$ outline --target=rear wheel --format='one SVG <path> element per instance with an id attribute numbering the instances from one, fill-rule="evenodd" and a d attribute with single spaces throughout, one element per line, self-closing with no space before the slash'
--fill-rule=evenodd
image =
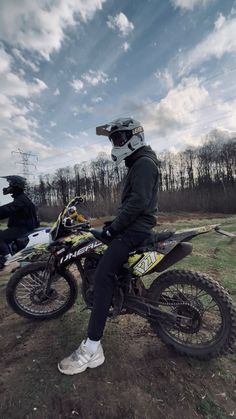
<path id="1" fill-rule="evenodd" d="M 70 309 L 76 300 L 78 292 L 77 282 L 71 272 L 66 269 L 59 274 L 57 272 L 53 278 L 50 290 L 47 294 L 45 291 L 45 287 L 46 283 L 44 278 L 44 274 L 46 266 L 46 262 L 36 262 L 17 270 L 11 277 L 6 290 L 6 295 L 8 303 L 13 310 L 20 315 L 32 319 L 40 320 L 57 318 Z"/>
<path id="2" fill-rule="evenodd" d="M 152 284 L 149 290 L 149 298 L 160 303 L 160 307 L 165 311 L 174 313 L 178 316 L 174 325 L 160 322 L 150 321 L 151 327 L 165 343 L 173 348 L 179 353 L 201 359 L 207 359 L 215 357 L 225 353 L 231 349 L 236 339 L 236 311 L 228 294 L 219 283 L 215 281 L 205 274 L 183 270 L 168 271 L 158 277 Z"/>

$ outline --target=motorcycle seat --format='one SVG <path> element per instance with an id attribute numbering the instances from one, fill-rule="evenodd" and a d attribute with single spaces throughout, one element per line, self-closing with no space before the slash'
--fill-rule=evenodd
<path id="1" fill-rule="evenodd" d="M 175 230 L 164 230 L 160 232 L 151 232 L 150 237 L 149 237 L 142 242 L 135 250 L 138 253 L 142 253 L 146 251 L 153 250 L 156 248 L 159 242 L 162 242 L 170 238 L 175 232 Z"/>
<path id="2" fill-rule="evenodd" d="M 50 227 L 38 227 L 40 228 L 35 228 L 35 229 L 31 231 L 26 233 L 27 236 L 32 234 L 36 234 L 37 232 L 37 234 L 42 231 L 45 230 L 46 233 L 49 233 L 51 229 Z"/>
<path id="3" fill-rule="evenodd" d="M 142 242 L 136 249 L 136 251 L 146 251 L 150 248 L 154 248 L 157 244 L 159 242 L 165 241 L 173 235 L 175 231 L 173 230 L 165 230 L 157 233 L 155 232 L 151 232 L 150 237 L 149 237 Z M 105 244 L 109 244 L 111 241 L 111 239 L 102 237 L 102 230 L 94 229 L 90 229 L 93 234 L 95 238 L 99 240 Z"/>
<path id="4" fill-rule="evenodd" d="M 24 235 L 26 236 L 23 236 L 14 240 L 13 242 L 13 246 L 16 246 L 16 251 L 22 250 L 27 244 L 29 240 L 28 237 L 29 236 Z"/>
<path id="5" fill-rule="evenodd" d="M 20 237 L 14 240 L 13 241 L 11 244 L 11 248 L 14 253 L 23 249 L 24 248 L 25 248 L 29 241 L 29 235 L 38 236 L 39 232 L 43 230 L 45 230 L 47 234 L 50 230 L 50 228 L 39 227 L 41 228 L 37 228 L 31 231 L 26 232 Z"/>

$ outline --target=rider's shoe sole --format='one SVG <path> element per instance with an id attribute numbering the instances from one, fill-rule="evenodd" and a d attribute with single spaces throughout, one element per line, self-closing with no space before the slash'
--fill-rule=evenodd
<path id="1" fill-rule="evenodd" d="M 103 364 L 105 360 L 105 359 L 104 355 L 101 359 L 93 361 L 94 362 L 89 362 L 86 364 L 80 367 L 76 368 L 64 370 L 60 367 L 60 363 L 58 363 L 58 370 L 62 373 L 66 375 L 72 375 L 84 372 L 87 368 L 95 368 Z"/>

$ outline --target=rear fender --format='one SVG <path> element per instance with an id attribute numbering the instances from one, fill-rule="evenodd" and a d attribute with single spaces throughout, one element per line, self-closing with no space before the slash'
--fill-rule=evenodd
<path id="1" fill-rule="evenodd" d="M 202 234 L 208 233 L 215 230 L 216 225 L 207 225 L 209 226 L 204 226 L 188 229 L 184 230 L 176 231 L 172 237 L 173 240 L 175 240 L 179 242 L 188 241 L 192 239 L 192 238 Z"/>
<path id="2" fill-rule="evenodd" d="M 193 247 L 191 243 L 181 242 L 169 253 L 161 260 L 155 268 L 154 271 L 157 272 L 162 272 L 178 262 L 179 261 L 183 259 L 190 254 L 191 254 L 192 250 Z"/>

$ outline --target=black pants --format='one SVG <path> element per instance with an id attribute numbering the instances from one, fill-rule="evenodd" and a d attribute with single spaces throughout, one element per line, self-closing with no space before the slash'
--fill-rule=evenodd
<path id="1" fill-rule="evenodd" d="M 88 337 L 92 340 L 98 341 L 102 337 L 112 298 L 115 286 L 115 276 L 119 271 L 128 258 L 129 253 L 132 251 L 147 238 L 151 234 L 148 232 L 126 231 L 115 238 L 109 245 L 98 265 L 95 275 L 94 297 L 92 313 L 91 314 L 88 329 Z"/>
<path id="2" fill-rule="evenodd" d="M 25 234 L 26 234 L 27 230 L 23 228 L 13 227 L 9 228 L 5 229 L 7 230 L 0 230 L 0 255 L 2 255 L 4 256 L 10 253 L 9 247 L 8 244 L 9 244 L 14 240 L 18 238 L 19 238 Z"/>

